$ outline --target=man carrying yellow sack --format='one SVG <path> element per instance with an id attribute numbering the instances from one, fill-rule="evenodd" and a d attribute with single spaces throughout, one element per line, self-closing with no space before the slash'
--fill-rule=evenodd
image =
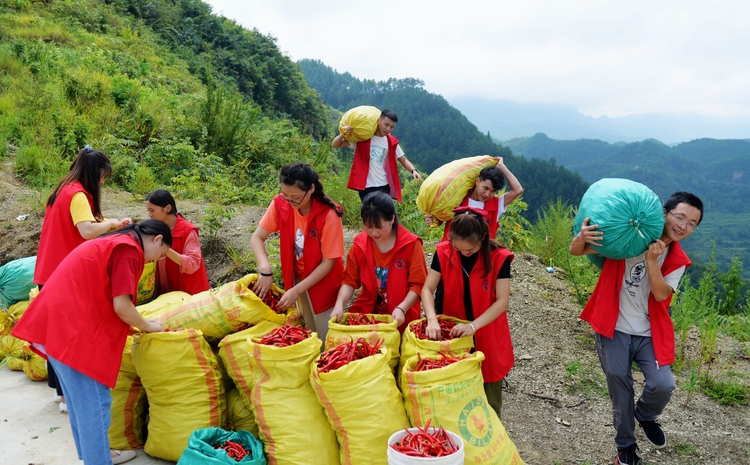
<path id="1" fill-rule="evenodd" d="M 464 198 L 460 205 L 479 209 L 487 212 L 490 219 L 489 224 L 490 239 L 496 239 L 500 215 L 506 211 L 507 206 L 522 194 L 524 190 L 519 181 L 508 168 L 504 165 L 502 157 L 497 157 L 498 163 L 493 167 L 487 167 L 481 170 L 476 180 L 475 185 Z M 438 221 L 432 214 L 425 214 L 425 222 L 429 226 Z M 446 222 L 442 241 L 448 240 L 448 233 L 450 228 L 451 220 Z M 510 190 L 501 196 L 497 197 L 497 192 L 505 185 L 506 181 Z"/>
<path id="2" fill-rule="evenodd" d="M 354 143 L 355 153 L 347 188 L 357 190 L 361 199 L 371 192 L 380 191 L 389 194 L 392 199 L 402 202 L 401 185 L 396 160 L 406 169 L 411 172 L 414 178 L 421 182 L 421 176 L 412 163 L 408 161 L 398 143 L 398 139 L 390 135 L 399 119 L 393 110 L 384 109 L 377 120 L 377 128 L 372 138 L 361 142 Z M 332 147 L 337 148 L 353 146 L 351 142 L 340 134 L 332 140 Z"/>

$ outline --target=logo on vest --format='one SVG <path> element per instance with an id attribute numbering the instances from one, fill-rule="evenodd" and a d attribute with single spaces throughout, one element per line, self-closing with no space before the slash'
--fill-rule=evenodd
<path id="1" fill-rule="evenodd" d="M 394 264 L 397 269 L 402 269 L 404 268 L 406 264 L 404 259 L 400 258 L 396 260 Z"/>
<path id="2" fill-rule="evenodd" d="M 312 228 L 309 232 L 309 236 L 314 239 L 317 238 L 318 238 L 319 233 L 317 229 L 316 228 Z"/>
<path id="3" fill-rule="evenodd" d="M 485 291 L 489 289 L 489 282 L 488 280 L 484 280 L 482 283 L 482 287 Z"/>
<path id="4" fill-rule="evenodd" d="M 490 444 L 493 438 L 493 427 L 487 403 L 483 397 L 475 397 L 472 401 L 465 405 L 458 418 L 459 432 L 465 442 L 475 447 L 484 447 Z"/>

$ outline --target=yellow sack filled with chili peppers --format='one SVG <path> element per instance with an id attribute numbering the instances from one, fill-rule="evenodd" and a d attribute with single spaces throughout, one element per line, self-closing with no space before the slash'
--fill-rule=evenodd
<path id="1" fill-rule="evenodd" d="M 131 350 L 133 363 L 146 391 L 149 405 L 148 435 L 144 449 L 146 453 L 154 457 L 176 462 L 188 444 L 188 439 L 195 430 L 213 426 L 220 427 L 225 422 L 226 404 L 225 393 L 217 360 L 200 331 L 193 329 L 153 333 L 135 335 Z"/>
<path id="2" fill-rule="evenodd" d="M 399 360 L 401 337 L 398 328 L 398 323 L 390 315 L 380 314 L 366 314 L 344 313 L 340 322 L 336 322 L 334 317 L 329 322 L 329 327 L 325 342 L 325 351 L 336 346 L 353 341 L 360 337 L 365 339 L 373 345 L 380 339 L 384 340 L 382 346 L 389 349 L 391 357 L 388 364 L 392 370 L 396 370 Z M 378 322 L 373 324 L 366 324 L 366 320 Z"/>
<path id="3" fill-rule="evenodd" d="M 111 391 L 112 400 L 111 407 L 111 421 L 108 433 L 111 448 L 121 450 L 142 448 L 146 438 L 146 418 L 148 406 L 146 391 L 141 382 L 132 361 L 131 348 L 133 337 L 128 335 L 124 349 L 122 360 L 115 387 Z"/>
<path id="4" fill-rule="evenodd" d="M 8 368 L 14 371 L 23 371 L 31 381 L 42 381 L 48 379 L 48 374 L 45 359 L 40 356 L 30 349 L 30 345 L 27 341 L 19 339 L 11 335 L 4 335 L 0 341 L 0 368 L 7 364 Z"/>
<path id="5" fill-rule="evenodd" d="M 285 323 L 289 315 L 296 313 L 293 307 L 282 313 L 274 311 L 250 289 L 258 279 L 258 274 L 248 274 L 239 280 L 225 284 L 219 287 L 193 295 L 177 306 L 165 308 L 156 303 L 164 296 L 161 296 L 149 304 L 138 307 L 139 313 L 147 319 L 156 319 L 162 323 L 166 329 L 191 328 L 201 331 L 205 339 L 211 343 L 217 343 L 227 335 L 237 332 L 264 321 L 270 321 L 281 325 Z M 276 296 L 283 294 L 283 290 L 273 285 L 271 291 Z"/>
<path id="6" fill-rule="evenodd" d="M 246 429 L 258 438 L 259 432 L 252 411 L 252 390 L 255 380 L 254 368 L 248 361 L 248 339 L 252 337 L 261 337 L 281 325 L 272 322 L 266 321 L 245 330 L 227 336 L 219 343 L 219 360 L 231 378 L 245 407 L 249 410 L 253 417 L 252 429 Z"/>
<path id="7" fill-rule="evenodd" d="M 360 142 L 372 138 L 377 129 L 377 121 L 380 116 L 381 112 L 378 108 L 371 106 L 358 106 L 347 111 L 342 117 L 339 126 L 339 132 L 345 139 L 352 143 Z"/>
<path id="8" fill-rule="evenodd" d="M 25 301 L 21 301 L 9 306 L 7 309 L 0 307 L 0 336 L 4 336 L 9 334 L 17 322 L 21 317 L 28 307 L 31 302 L 27 300 Z"/>
<path id="9" fill-rule="evenodd" d="M 470 322 L 451 317 L 439 315 L 438 320 L 441 324 L 443 339 L 439 341 L 430 340 L 425 336 L 426 319 L 415 320 L 409 323 L 402 336 L 401 343 L 401 352 L 397 374 L 400 375 L 407 360 L 415 356 L 419 353 L 423 356 L 436 354 L 440 352 L 457 354 L 470 351 L 474 346 L 473 336 L 468 336 L 452 339 L 446 339 L 449 329 L 457 324 L 467 324 Z"/>
<path id="10" fill-rule="evenodd" d="M 488 155 L 483 155 L 455 160 L 438 168 L 429 175 L 420 186 L 416 202 L 419 210 L 424 214 L 431 214 L 441 221 L 447 221 L 452 219 L 454 215 L 453 209 L 461 204 L 464 198 L 473 187 L 481 170 L 487 167 L 493 167 L 497 165 L 497 159 Z"/>
<path id="11" fill-rule="evenodd" d="M 375 355 L 352 361 L 337 369 L 327 372 L 320 372 L 317 363 L 313 361 L 310 378 L 319 402 L 323 407 L 330 423 L 336 432 L 340 450 L 340 464 L 345 465 L 367 464 L 372 465 L 387 464 L 387 445 L 389 437 L 396 431 L 410 426 L 403 408 L 403 399 L 396 385 L 394 376 L 388 364 L 390 357 L 389 350 L 382 346 Z"/>
<path id="12" fill-rule="evenodd" d="M 430 420 L 431 425 L 436 427 L 440 426 L 459 435 L 464 442 L 465 458 L 466 463 L 492 465 L 520 465 L 524 463 L 496 413 L 487 402 L 481 370 L 481 364 L 485 356 L 481 351 L 471 354 L 465 353 L 455 357 L 461 360 L 447 366 L 426 371 L 415 371 L 420 358 L 434 360 L 444 358 L 440 355 L 424 355 L 412 357 L 406 362 L 400 377 L 400 387 L 409 421 L 413 427 L 422 427 Z"/>
<path id="13" fill-rule="evenodd" d="M 253 337 L 248 339 L 248 361 L 254 369 L 254 379 L 251 400 L 262 442 L 270 465 L 294 465 L 298 464 L 319 465 L 335 464 L 338 460 L 338 445 L 335 436 L 309 382 L 311 364 L 320 354 L 321 342 L 315 333 L 300 327 L 285 326 L 275 330 L 285 334 L 286 341 L 300 340 L 292 345 L 281 347 L 264 344 L 265 340 L 281 333 L 268 333 L 265 338 Z M 295 338 L 288 334 L 291 327 Z"/>

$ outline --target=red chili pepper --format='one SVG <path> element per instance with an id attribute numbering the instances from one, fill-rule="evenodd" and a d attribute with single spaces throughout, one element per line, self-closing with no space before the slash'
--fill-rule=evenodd
<path id="1" fill-rule="evenodd" d="M 280 295 L 276 295 L 271 289 L 266 294 L 266 296 L 262 298 L 262 301 L 270 308 L 277 313 L 282 314 L 286 312 L 277 308 L 278 303 L 280 299 Z"/>
<path id="2" fill-rule="evenodd" d="M 271 331 L 259 340 L 259 344 L 270 345 L 280 347 L 286 347 L 294 345 L 307 339 L 311 336 L 312 331 L 306 328 L 297 326 L 284 325 Z"/>
<path id="3" fill-rule="evenodd" d="M 449 354 L 442 352 L 437 353 L 443 358 L 439 359 L 425 359 L 421 358 L 421 354 L 418 353 L 418 362 L 416 367 L 414 371 L 424 371 L 436 369 L 445 367 L 449 365 L 457 362 L 461 360 Z"/>
<path id="4" fill-rule="evenodd" d="M 385 324 L 385 322 L 379 321 L 375 319 L 373 315 L 368 314 L 354 313 L 349 313 L 348 315 L 347 324 L 350 326 L 366 325 Z"/>
<path id="5" fill-rule="evenodd" d="M 442 427 L 433 429 L 429 431 L 430 420 L 428 420 L 423 428 L 417 428 L 416 433 L 406 430 L 407 434 L 403 436 L 401 440 L 390 446 L 395 450 L 407 456 L 424 457 L 438 457 L 452 454 L 458 451 L 458 448 L 446 431 Z"/>
<path id="6" fill-rule="evenodd" d="M 361 359 L 377 354 L 384 341 L 382 338 L 373 344 L 369 343 L 365 338 L 359 338 L 358 339 L 345 343 L 323 352 L 317 362 L 318 371 L 322 373 L 326 373 L 340 368 L 353 361 Z"/>
<path id="7" fill-rule="evenodd" d="M 239 462 L 246 456 L 250 454 L 250 451 L 246 450 L 242 444 L 238 442 L 228 440 L 222 443 L 218 443 L 213 446 L 216 449 L 221 449 L 225 450 L 228 456 L 238 462 Z"/>
<path id="8" fill-rule="evenodd" d="M 452 340 L 451 330 L 458 324 L 453 320 L 439 317 L 440 331 L 441 329 L 440 340 Z M 417 338 L 427 340 L 431 339 L 427 335 L 427 320 L 423 320 L 417 323 L 416 323 L 411 326 L 412 331 Z"/>

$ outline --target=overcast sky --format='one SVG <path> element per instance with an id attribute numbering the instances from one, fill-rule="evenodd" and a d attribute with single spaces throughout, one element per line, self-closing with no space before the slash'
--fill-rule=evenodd
<path id="1" fill-rule="evenodd" d="M 223 15 L 250 29 L 275 37 L 280 50 L 295 61 L 304 58 L 318 59 L 339 72 L 348 72 L 359 79 L 418 78 L 425 82 L 425 89 L 449 99 L 459 96 L 475 96 L 529 103 L 555 103 L 572 105 L 587 115 L 616 117 L 631 114 L 662 112 L 691 112 L 717 116 L 750 116 L 750 1 L 606 1 L 408 0 L 366 2 L 338 0 L 208 0 L 215 14 Z"/>

